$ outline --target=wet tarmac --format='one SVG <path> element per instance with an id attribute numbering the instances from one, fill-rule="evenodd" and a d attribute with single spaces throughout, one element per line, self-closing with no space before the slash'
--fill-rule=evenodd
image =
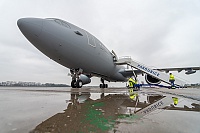
<path id="1" fill-rule="evenodd" d="M 195 88 L 175 89 L 175 90 L 160 88 L 143 88 L 139 91 L 130 92 L 125 88 L 110 88 L 106 89 L 94 88 L 84 88 L 78 89 L 64 88 L 43 88 L 35 87 L 31 88 L 15 87 L 0 87 L 0 132 L 5 133 L 78 133 L 99 132 L 122 133 L 145 133 L 149 132 L 160 133 L 168 133 L 175 132 L 186 133 L 190 132 L 195 133 L 200 133 L 200 89 Z M 171 98 L 178 98 L 178 104 L 174 105 L 175 101 Z"/>

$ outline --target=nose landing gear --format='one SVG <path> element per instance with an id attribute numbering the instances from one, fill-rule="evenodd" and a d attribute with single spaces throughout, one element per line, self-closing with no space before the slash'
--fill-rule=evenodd
<path id="1" fill-rule="evenodd" d="M 83 82 L 79 79 L 79 75 L 81 74 L 83 70 L 81 69 L 72 69 L 70 70 L 72 78 L 71 85 L 72 88 L 81 88 L 83 86 Z"/>
<path id="2" fill-rule="evenodd" d="M 71 87 L 74 88 L 82 88 L 83 84 L 81 80 L 72 80 L 71 83 Z"/>

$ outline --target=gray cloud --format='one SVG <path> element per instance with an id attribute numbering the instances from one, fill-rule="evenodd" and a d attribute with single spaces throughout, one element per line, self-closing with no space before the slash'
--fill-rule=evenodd
<path id="1" fill-rule="evenodd" d="M 88 31 L 94 35 L 106 45 L 109 50 L 113 50 L 120 56 L 130 55 L 134 59 L 150 66 L 163 67 L 199 66 L 200 66 L 200 44 L 199 46 L 200 38 L 200 2 L 198 1 L 179 0 L 175 1 L 169 0 L 154 0 L 150 1 L 138 0 L 127 0 L 123 1 L 115 0 L 108 1 L 104 0 L 99 1 L 85 0 L 71 0 L 51 1 L 45 0 L 41 1 L 37 0 L 32 1 L 22 0 L 0 0 L 0 7 L 1 16 L 0 21 L 0 62 L 0 81 L 11 80 L 17 80 L 43 82 L 68 83 L 69 85 L 71 79 L 67 75 L 68 69 L 54 62 L 44 55 L 28 42 L 18 29 L 16 23 L 19 18 L 26 17 L 33 17 L 50 18 L 48 17 L 60 18 L 70 22 Z M 187 76 L 182 73 L 177 75 L 191 82 L 200 82 L 200 71 L 195 74 L 190 76 Z M 92 84 L 99 84 L 99 79 L 95 78 Z"/>

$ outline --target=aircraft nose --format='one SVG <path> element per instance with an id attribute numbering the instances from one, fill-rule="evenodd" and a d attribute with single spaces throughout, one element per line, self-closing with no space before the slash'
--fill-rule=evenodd
<path id="1" fill-rule="evenodd" d="M 41 33 L 43 25 L 43 19 L 37 18 L 22 18 L 18 20 L 17 23 L 18 26 L 21 31 L 26 37 L 33 36 L 39 37 L 39 36 Z"/>

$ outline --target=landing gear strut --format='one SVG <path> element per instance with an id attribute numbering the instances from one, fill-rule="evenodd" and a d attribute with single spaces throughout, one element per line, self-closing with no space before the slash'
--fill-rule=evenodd
<path id="1" fill-rule="evenodd" d="M 83 70 L 81 69 L 71 69 L 70 72 L 72 76 L 71 87 L 74 88 L 81 88 L 83 84 L 81 80 L 79 78 L 80 73 L 81 74 Z"/>
<path id="2" fill-rule="evenodd" d="M 106 84 L 104 83 L 104 79 L 102 77 L 101 80 L 102 84 L 100 84 L 100 88 L 108 88 L 108 84 Z"/>

